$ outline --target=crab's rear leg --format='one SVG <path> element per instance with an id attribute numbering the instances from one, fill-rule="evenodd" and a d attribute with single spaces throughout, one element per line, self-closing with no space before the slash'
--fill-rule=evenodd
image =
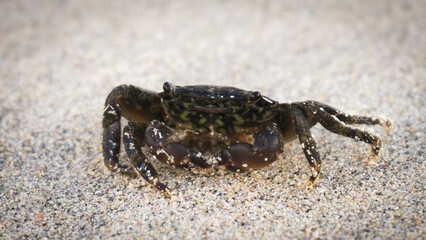
<path id="1" fill-rule="evenodd" d="M 372 117 L 366 116 L 350 115 L 343 112 L 335 108 L 325 104 L 315 101 L 308 101 L 304 103 L 306 104 L 311 108 L 315 108 L 322 111 L 332 115 L 336 117 L 341 121 L 346 124 L 355 124 L 376 125 L 380 125 L 384 127 L 391 127 L 394 125 L 393 124 L 390 120 L 386 119 Z"/>
<path id="2" fill-rule="evenodd" d="M 380 155 L 381 145 L 381 141 L 380 137 L 373 133 L 365 131 L 346 125 L 347 124 L 381 125 L 389 128 L 392 124 L 390 121 L 378 118 L 363 116 L 359 116 L 346 114 L 330 106 L 314 101 L 307 101 L 298 106 L 307 113 L 306 114 L 312 116 L 326 129 L 334 133 L 355 139 L 370 144 L 372 148 L 372 152 L 371 159 L 376 159 Z"/>
<path id="3" fill-rule="evenodd" d="M 304 152 L 312 168 L 313 172 L 311 179 L 313 184 L 318 178 L 321 167 L 321 162 L 319 153 L 316 150 L 316 145 L 315 141 L 311 135 L 309 129 L 307 122 L 318 122 L 325 128 L 331 132 L 365 142 L 371 145 L 372 149 L 372 154 L 370 159 L 375 159 L 380 155 L 381 143 L 380 137 L 370 132 L 365 131 L 346 125 L 347 124 L 356 124 L 379 125 L 389 127 L 393 124 L 387 120 L 365 116 L 359 116 L 346 114 L 332 107 L 322 103 L 314 101 L 304 101 L 306 102 L 295 103 L 291 104 L 291 118 L 294 122 L 295 128 Z"/>

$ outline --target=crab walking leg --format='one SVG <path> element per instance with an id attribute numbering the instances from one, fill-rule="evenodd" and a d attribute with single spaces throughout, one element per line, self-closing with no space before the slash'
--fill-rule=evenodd
<path id="1" fill-rule="evenodd" d="M 323 107 L 319 107 L 311 104 L 304 104 L 302 109 L 308 110 L 318 121 L 323 127 L 332 132 L 341 135 L 365 142 L 371 145 L 372 149 L 372 158 L 375 159 L 380 155 L 381 143 L 380 137 L 376 135 L 367 131 L 365 131 L 343 124 L 338 118 L 326 111 Z M 372 124 L 381 123 L 372 118 L 366 117 L 363 121 L 366 120 Z M 344 120 L 350 119 L 353 120 L 357 120 L 357 116 L 348 117 Z"/>
<path id="2" fill-rule="evenodd" d="M 140 144 L 136 141 L 135 132 L 130 126 L 126 126 L 123 131 L 123 143 L 128 156 L 132 164 L 143 178 L 164 194 L 165 196 L 169 197 L 171 196 L 169 188 L 159 180 L 158 175 L 155 169 L 144 154 L 141 149 Z"/>
<path id="3" fill-rule="evenodd" d="M 390 127 L 393 125 L 391 121 L 386 119 L 377 118 L 373 117 L 365 116 L 350 115 L 343 112 L 335 108 L 323 103 L 315 101 L 307 101 L 305 103 L 313 107 L 326 112 L 332 115 L 337 117 L 338 119 L 344 123 L 349 124 L 355 124 L 376 125 L 380 125 L 384 127 Z"/>
<path id="4" fill-rule="evenodd" d="M 295 127 L 296 133 L 299 138 L 299 142 L 302 147 L 304 153 L 311 167 L 312 173 L 311 180 L 313 185 L 316 182 L 320 174 L 321 168 L 321 160 L 319 152 L 317 150 L 316 142 L 312 135 L 306 118 L 304 114 L 295 106 L 291 106 L 291 119 Z"/>

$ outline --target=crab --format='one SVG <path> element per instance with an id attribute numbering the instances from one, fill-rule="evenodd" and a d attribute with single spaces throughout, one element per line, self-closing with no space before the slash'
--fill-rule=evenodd
<path id="1" fill-rule="evenodd" d="M 381 147 L 381 138 L 376 134 L 349 126 L 355 124 L 380 125 L 388 128 L 392 123 L 388 120 L 366 116 L 350 115 L 328 105 L 315 101 L 306 101 L 290 103 L 280 103 L 263 95 L 258 91 L 248 91 L 232 87 L 204 85 L 177 86 L 165 81 L 162 92 L 156 93 L 130 85 L 121 85 L 114 88 L 106 98 L 102 121 L 103 129 L 102 143 L 104 163 L 111 171 L 133 176 L 141 175 L 144 179 L 166 196 L 170 196 L 170 189 L 160 181 L 157 172 L 144 152 L 148 152 L 161 162 L 177 167 L 187 169 L 201 168 L 206 169 L 216 166 L 223 166 L 230 171 L 241 172 L 261 169 L 273 163 L 282 152 L 284 144 L 292 141 L 297 138 L 311 169 L 312 174 L 310 180 L 313 185 L 321 173 L 321 160 L 317 145 L 310 131 L 313 126 L 319 123 L 326 129 L 337 134 L 370 144 L 372 151 L 370 158 L 374 159 L 379 156 Z M 119 163 L 121 137 L 131 165 Z M 128 124 L 124 128 L 121 136 L 121 117 L 127 118 Z M 212 157 L 205 157 L 207 152 L 211 153 Z"/>

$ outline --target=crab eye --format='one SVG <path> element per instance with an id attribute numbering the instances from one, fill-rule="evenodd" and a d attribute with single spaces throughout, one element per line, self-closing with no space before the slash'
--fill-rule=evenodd
<path id="1" fill-rule="evenodd" d="M 260 92 L 256 91 L 253 92 L 248 95 L 248 97 L 249 103 L 253 104 L 260 100 L 262 96 Z"/>
<path id="2" fill-rule="evenodd" d="M 170 95 L 174 95 L 175 91 L 175 86 L 172 84 L 168 82 L 166 82 L 163 84 L 163 88 L 164 92 L 169 94 Z"/>

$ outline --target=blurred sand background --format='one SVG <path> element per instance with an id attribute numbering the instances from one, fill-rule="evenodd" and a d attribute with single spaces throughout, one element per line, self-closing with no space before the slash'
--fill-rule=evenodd
<path id="1" fill-rule="evenodd" d="M 346 238 L 409 239 L 426 239 L 425 210 L 425 148 L 426 38 L 426 1 L 189 1 L 0 1 L 0 239 L 31 238 L 63 238 L 208 239 Z M 312 129 L 323 158 L 323 175 L 313 189 L 304 188 L 310 172 L 305 158 L 297 142 L 286 145 L 285 152 L 276 163 L 259 171 L 241 174 L 219 171 L 212 175 L 192 173 L 163 165 L 153 160 L 163 182 L 173 189 L 175 197 L 166 199 L 140 178 L 133 179 L 110 172 L 103 164 L 101 156 L 101 117 L 105 98 L 114 86 L 126 83 L 161 92 L 164 80 L 180 85 L 197 84 L 229 85 L 251 90 L 259 90 L 265 95 L 282 102 L 313 99 L 327 103 L 349 113 L 388 117 L 394 121 L 396 127 L 386 134 L 380 127 L 372 128 L 383 137 L 383 154 L 373 165 L 364 165 L 370 150 L 368 145 L 330 133 L 318 125 Z"/>

